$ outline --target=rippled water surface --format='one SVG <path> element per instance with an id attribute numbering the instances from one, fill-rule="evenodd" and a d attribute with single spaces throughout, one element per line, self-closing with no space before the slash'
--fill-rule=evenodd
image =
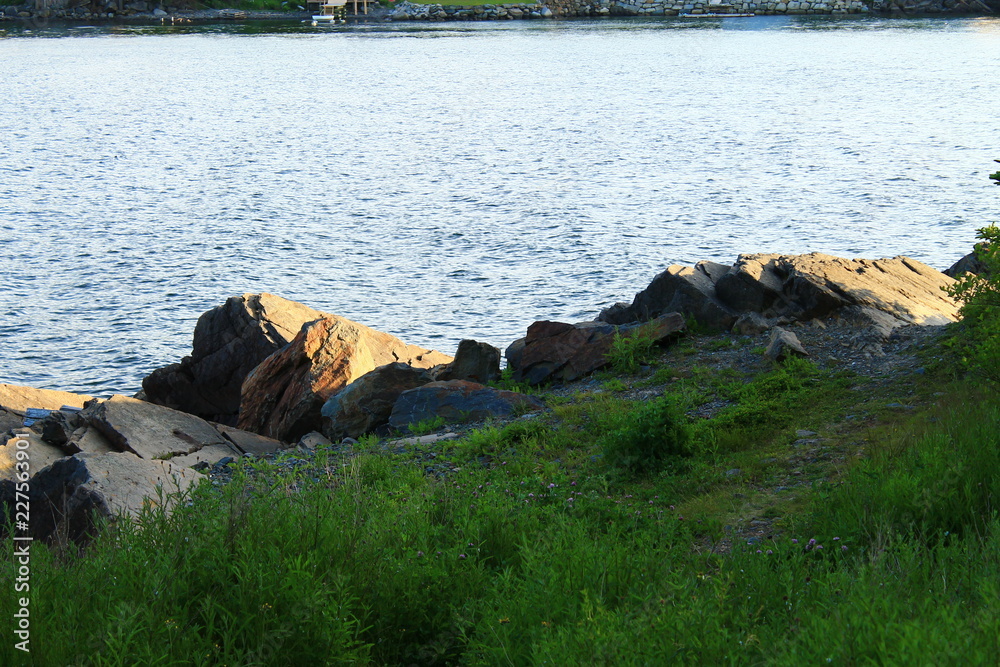
<path id="1" fill-rule="evenodd" d="M 188 353 L 196 317 L 234 293 L 270 291 L 452 354 L 460 338 L 472 337 L 504 347 L 536 319 L 589 320 L 601 307 L 630 297 L 667 265 L 709 259 L 731 263 L 740 251 L 823 252 L 854 257 L 911 256 L 943 269 L 971 248 L 976 227 L 997 219 L 998 193 L 985 176 L 1000 156 L 999 20 L 813 20 L 759 17 L 753 19 L 383 25 L 352 25 L 332 30 L 286 25 L 187 28 L 0 28 L 0 247 L 4 256 L 0 294 L 0 381 L 97 393 L 134 392 L 145 374 Z"/>

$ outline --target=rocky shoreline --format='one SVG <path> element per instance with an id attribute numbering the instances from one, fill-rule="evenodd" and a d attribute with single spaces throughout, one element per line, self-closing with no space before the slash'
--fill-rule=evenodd
<path id="1" fill-rule="evenodd" d="M 944 290 L 955 282 L 951 275 L 971 266 L 968 257 L 945 273 L 908 258 L 852 260 L 815 253 L 805 255 L 746 254 L 729 266 L 704 261 L 693 267 L 669 266 L 631 301 L 606 308 L 592 321 L 573 324 L 539 320 L 506 349 L 507 369 L 501 384 L 501 351 L 485 343 L 463 340 L 453 356 L 415 346 L 350 320 L 269 294 L 238 295 L 202 315 L 194 331 L 192 353 L 180 361 L 150 372 L 136 397 L 116 396 L 103 400 L 71 393 L 0 384 L 0 429 L 6 434 L 0 450 L 0 498 L 12 517 L 16 493 L 27 494 L 41 519 L 30 524 L 35 539 L 84 542 L 94 529 L 94 513 L 105 518 L 136 514 L 151 501 L 171 503 L 169 493 L 183 492 L 240 457 L 271 457 L 293 448 L 308 453 L 319 447 L 348 447 L 364 436 L 397 437 L 393 446 L 433 448 L 433 443 L 397 439 L 408 430 L 459 430 L 490 421 L 542 415 L 548 407 L 536 397 L 497 386 L 562 386 L 581 381 L 608 364 L 613 345 L 639 335 L 651 344 L 670 346 L 691 327 L 761 339 L 755 362 L 768 364 L 788 356 L 838 356 L 848 351 L 852 363 L 874 368 L 899 341 L 958 319 L 958 304 Z"/>

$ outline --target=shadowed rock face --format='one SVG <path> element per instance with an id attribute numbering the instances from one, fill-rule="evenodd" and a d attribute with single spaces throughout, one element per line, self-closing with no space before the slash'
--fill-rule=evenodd
<path id="1" fill-rule="evenodd" d="M 334 394 L 358 378 L 379 366 L 399 362 L 418 368 L 427 368 L 451 362 L 452 358 L 437 352 L 406 344 L 393 336 L 337 316 L 328 316 L 304 327 L 288 346 L 267 358 L 247 377 L 243 385 L 239 423 L 240 428 L 291 443 L 308 432 L 321 429 L 321 406 Z"/>
<path id="2" fill-rule="evenodd" d="M 263 293 L 231 297 L 223 304 L 205 313 L 199 318 L 194 334 L 192 355 L 179 362 L 156 370 L 143 380 L 143 391 L 148 401 L 224 423 L 235 424 L 240 404 L 240 392 L 244 379 L 258 364 L 292 340 L 305 323 L 322 318 L 325 314 L 303 305 L 271 294 Z"/>
<path id="3" fill-rule="evenodd" d="M 611 323 L 643 321 L 667 311 L 676 311 L 692 316 L 702 324 L 714 329 L 729 329 L 741 314 L 755 312 L 772 319 L 804 320 L 828 317 L 848 308 L 863 307 L 887 313 L 901 324 L 934 325 L 957 321 L 959 305 L 943 291 L 954 282 L 949 276 L 915 260 L 901 256 L 891 259 L 851 260 L 818 253 L 804 255 L 742 254 L 731 268 L 703 262 L 694 268 L 672 266 L 656 277 L 647 289 L 637 294 L 632 304 L 617 304 L 600 313 L 599 320 Z"/>

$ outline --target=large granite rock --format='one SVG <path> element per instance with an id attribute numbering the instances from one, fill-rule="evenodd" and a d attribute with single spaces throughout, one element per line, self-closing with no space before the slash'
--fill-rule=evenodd
<path id="1" fill-rule="evenodd" d="M 402 363 L 394 363 L 381 366 L 367 373 L 330 397 L 321 408 L 323 434 L 334 441 L 339 441 L 345 437 L 358 438 L 367 433 L 378 432 L 387 427 L 394 404 L 403 392 L 430 383 L 434 379 L 429 371 Z"/>
<path id="2" fill-rule="evenodd" d="M 175 493 L 188 490 L 202 476 L 192 470 L 176 466 L 166 461 L 142 459 L 130 453 L 117 452 L 104 454 L 79 454 L 58 459 L 31 478 L 28 489 L 31 510 L 30 535 L 37 540 L 84 543 L 95 535 L 96 519 L 113 520 L 120 516 L 136 516 L 144 507 L 162 504 L 168 509 L 173 506 Z M 7 516 L 12 516 L 15 508 L 15 484 L 4 479 L 0 484 L 0 500 Z"/>
<path id="3" fill-rule="evenodd" d="M 954 282 L 951 277 L 915 260 L 904 257 L 874 260 L 851 260 L 818 253 L 804 255 L 742 254 L 732 267 L 702 262 L 694 268 L 673 266 L 655 278 L 647 289 L 637 294 L 631 305 L 617 304 L 602 312 L 598 319 L 611 323 L 642 321 L 668 309 L 692 316 L 702 324 L 717 329 L 730 329 L 742 313 L 754 312 L 770 319 L 805 320 L 828 317 L 850 307 L 870 308 L 886 313 L 902 324 L 944 324 L 958 319 L 958 304 L 943 291 Z"/>
<path id="4" fill-rule="evenodd" d="M 437 381 L 403 392 L 396 401 L 389 419 L 390 426 L 397 429 L 404 429 L 411 424 L 441 418 L 447 423 L 456 423 L 485 420 L 492 417 L 507 416 L 543 408 L 544 404 L 537 398 L 514 392 L 499 390 L 476 383 L 458 380 Z"/>
<path id="5" fill-rule="evenodd" d="M 618 326 L 601 322 L 588 322 L 573 324 L 545 321 L 536 322 L 529 326 L 526 337 L 514 342 L 506 351 L 509 366 L 513 371 L 514 379 L 535 385 L 550 381 L 565 382 L 574 380 L 608 364 L 608 354 L 616 333 L 626 337 L 636 334 L 641 331 L 652 338 L 654 342 L 663 342 L 684 329 L 685 325 L 684 319 L 679 313 L 670 313 L 658 317 L 645 325 L 628 325 Z"/>
<path id="6" fill-rule="evenodd" d="M 331 396 L 370 371 L 385 364 L 399 362 L 420 368 L 427 368 L 452 362 L 452 358 L 437 352 L 406 344 L 393 336 L 337 316 L 328 316 L 304 326 L 288 346 L 267 358 L 247 377 L 243 385 L 240 411 L 239 428 L 288 442 L 294 442 L 304 434 L 321 428 L 321 407 Z"/>
<path id="7" fill-rule="evenodd" d="M 301 304 L 271 294 L 263 293 L 231 297 L 223 304 L 203 314 L 199 319 L 194 332 L 192 354 L 180 362 L 156 370 L 143 380 L 143 391 L 148 401 L 231 425 L 236 423 L 242 384 L 249 372 L 265 359 L 291 341 L 305 323 L 322 318 L 325 314 Z"/>

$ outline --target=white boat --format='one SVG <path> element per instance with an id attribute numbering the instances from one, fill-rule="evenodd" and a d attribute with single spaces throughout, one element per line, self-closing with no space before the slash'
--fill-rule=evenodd
<path id="1" fill-rule="evenodd" d="M 346 22 L 346 8 L 347 0 L 325 0 L 320 6 L 320 13 L 312 16 L 313 24 L 315 25 L 321 22 L 335 23 L 338 22 Z"/>

